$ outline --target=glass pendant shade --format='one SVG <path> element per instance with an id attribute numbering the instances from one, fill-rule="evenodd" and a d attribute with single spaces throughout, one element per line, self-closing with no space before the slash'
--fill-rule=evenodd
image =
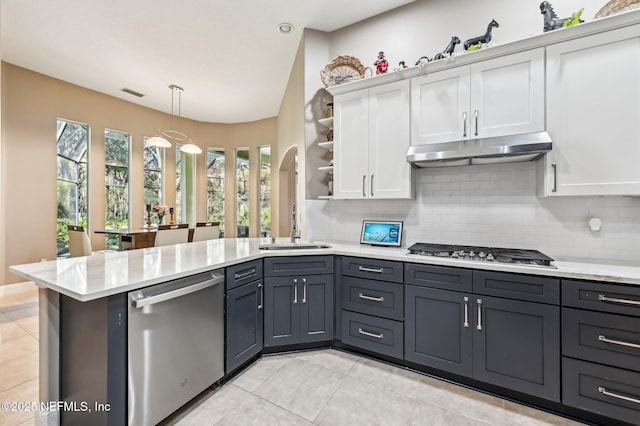
<path id="1" fill-rule="evenodd" d="M 198 154 L 202 153 L 202 149 L 196 145 L 192 143 L 181 145 L 180 150 L 183 152 L 191 154 Z"/>
<path id="2" fill-rule="evenodd" d="M 155 136 L 151 137 L 146 140 L 147 145 L 152 146 L 160 147 L 163 148 L 167 148 L 171 147 L 171 143 L 166 139 L 160 136 Z"/>

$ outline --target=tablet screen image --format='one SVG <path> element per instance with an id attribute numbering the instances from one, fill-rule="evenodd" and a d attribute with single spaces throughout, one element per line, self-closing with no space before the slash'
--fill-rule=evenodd
<path id="1" fill-rule="evenodd" d="M 363 224 L 360 243 L 365 244 L 391 246 L 395 246 L 399 247 L 401 244 L 403 222 L 392 222 L 370 221 L 364 220 Z"/>

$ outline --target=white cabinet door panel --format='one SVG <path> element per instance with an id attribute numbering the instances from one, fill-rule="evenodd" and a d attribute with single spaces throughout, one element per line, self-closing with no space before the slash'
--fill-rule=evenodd
<path id="1" fill-rule="evenodd" d="M 638 81 L 640 74 L 640 26 L 635 26 L 548 46 L 547 52 L 548 92 L 547 119 L 549 132 L 553 141 L 553 149 L 546 160 L 546 195 L 640 195 L 640 85 Z"/>
<path id="2" fill-rule="evenodd" d="M 368 190 L 368 130 L 369 126 L 368 105 L 368 89 L 358 91 L 336 96 L 334 100 L 334 199 L 351 199 L 364 198 Z"/>
<path id="3" fill-rule="evenodd" d="M 544 48 L 519 53 L 505 56 L 472 64 L 470 73 L 471 97 L 471 104 L 470 111 L 472 123 L 472 137 L 489 137 L 545 131 L 544 114 Z"/>
<path id="4" fill-rule="evenodd" d="M 412 193 L 411 176 L 411 167 L 406 160 L 406 156 L 409 145 L 409 80 L 405 80 L 371 88 L 369 92 L 369 192 L 367 196 L 377 198 L 411 198 Z"/>
<path id="5" fill-rule="evenodd" d="M 436 72 L 413 78 L 411 82 L 411 145 L 417 145 L 444 142 L 452 140 L 459 140 L 467 137 L 469 132 L 469 116 L 468 111 L 470 99 L 469 88 L 469 67 L 464 66 Z"/>

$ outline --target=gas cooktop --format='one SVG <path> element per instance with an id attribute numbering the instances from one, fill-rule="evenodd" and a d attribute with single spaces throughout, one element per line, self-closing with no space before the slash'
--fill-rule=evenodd
<path id="1" fill-rule="evenodd" d="M 547 256 L 536 250 L 532 250 L 492 247 L 472 246 L 438 244 L 424 243 L 417 243 L 408 248 L 410 254 L 458 259 L 515 264 L 521 264 L 535 266 L 555 267 L 551 263 L 554 259 Z"/>

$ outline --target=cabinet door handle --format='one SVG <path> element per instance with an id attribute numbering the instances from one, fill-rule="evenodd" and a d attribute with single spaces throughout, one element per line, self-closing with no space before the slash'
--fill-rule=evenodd
<path id="1" fill-rule="evenodd" d="M 306 278 L 303 278 L 303 296 L 302 303 L 305 304 L 306 304 L 307 294 L 307 282 Z"/>
<path id="2" fill-rule="evenodd" d="M 610 303 L 614 303 L 630 305 L 635 306 L 640 306 L 640 301 L 630 300 L 615 298 L 611 298 L 607 296 L 600 294 L 598 296 L 598 300 Z"/>
<path id="3" fill-rule="evenodd" d="M 467 137 L 467 113 L 466 110 L 463 114 L 463 137 Z"/>
<path id="4" fill-rule="evenodd" d="M 599 335 L 598 340 L 605 343 L 613 344 L 628 347 L 638 349 L 640 349 L 640 344 L 639 344 L 623 341 L 612 339 L 610 339 L 603 335 Z"/>
<path id="5" fill-rule="evenodd" d="M 379 339 L 383 339 L 384 336 L 383 333 L 378 334 L 369 332 L 366 331 L 361 328 L 358 328 L 358 333 L 363 335 Z"/>
<path id="6" fill-rule="evenodd" d="M 478 136 L 478 112 L 477 108 L 474 112 L 475 122 L 475 136 Z"/>
<path id="7" fill-rule="evenodd" d="M 259 310 L 261 310 L 263 307 L 264 295 L 264 288 L 262 282 L 258 283 L 258 287 L 260 291 L 260 302 L 257 308 Z"/>
<path id="8" fill-rule="evenodd" d="M 640 398 L 636 398 L 620 394 L 613 392 L 608 391 L 607 389 L 601 386 L 599 388 L 598 386 L 598 391 L 604 395 L 615 398 L 634 403 L 639 404 L 640 404 Z"/>
<path id="9" fill-rule="evenodd" d="M 374 195 L 373 187 L 374 181 L 374 176 L 372 173 L 370 180 L 370 192 L 372 198 Z"/>
<path id="10" fill-rule="evenodd" d="M 477 327 L 476 325 L 477 330 L 482 330 L 482 299 L 477 299 Z"/>
<path id="11" fill-rule="evenodd" d="M 383 268 L 370 268 L 362 266 L 360 266 L 358 267 L 359 271 L 371 272 L 376 273 L 383 273 Z"/>
<path id="12" fill-rule="evenodd" d="M 551 166 L 552 166 L 553 176 L 553 181 L 552 192 L 557 192 L 557 165 L 556 163 L 552 163 Z"/>
<path id="13" fill-rule="evenodd" d="M 361 299 L 378 302 L 384 302 L 384 297 L 375 297 L 364 295 L 363 293 L 359 293 L 358 297 Z"/>
<path id="14" fill-rule="evenodd" d="M 464 321 L 463 326 L 467 328 L 469 327 L 468 316 L 468 306 L 469 298 L 465 296 L 464 299 Z"/>
<path id="15" fill-rule="evenodd" d="M 298 300 L 298 292 L 297 279 L 295 279 L 293 280 L 294 286 L 294 298 L 293 303 L 296 304 L 298 303 L 297 298 Z"/>
<path id="16" fill-rule="evenodd" d="M 255 275 L 256 271 L 256 269 L 255 268 L 251 268 L 245 272 L 239 273 L 235 273 L 234 278 L 237 279 L 245 278 L 252 275 Z"/>
<path id="17" fill-rule="evenodd" d="M 363 197 L 366 197 L 365 185 L 366 181 L 366 175 L 363 175 L 362 189 Z"/>

